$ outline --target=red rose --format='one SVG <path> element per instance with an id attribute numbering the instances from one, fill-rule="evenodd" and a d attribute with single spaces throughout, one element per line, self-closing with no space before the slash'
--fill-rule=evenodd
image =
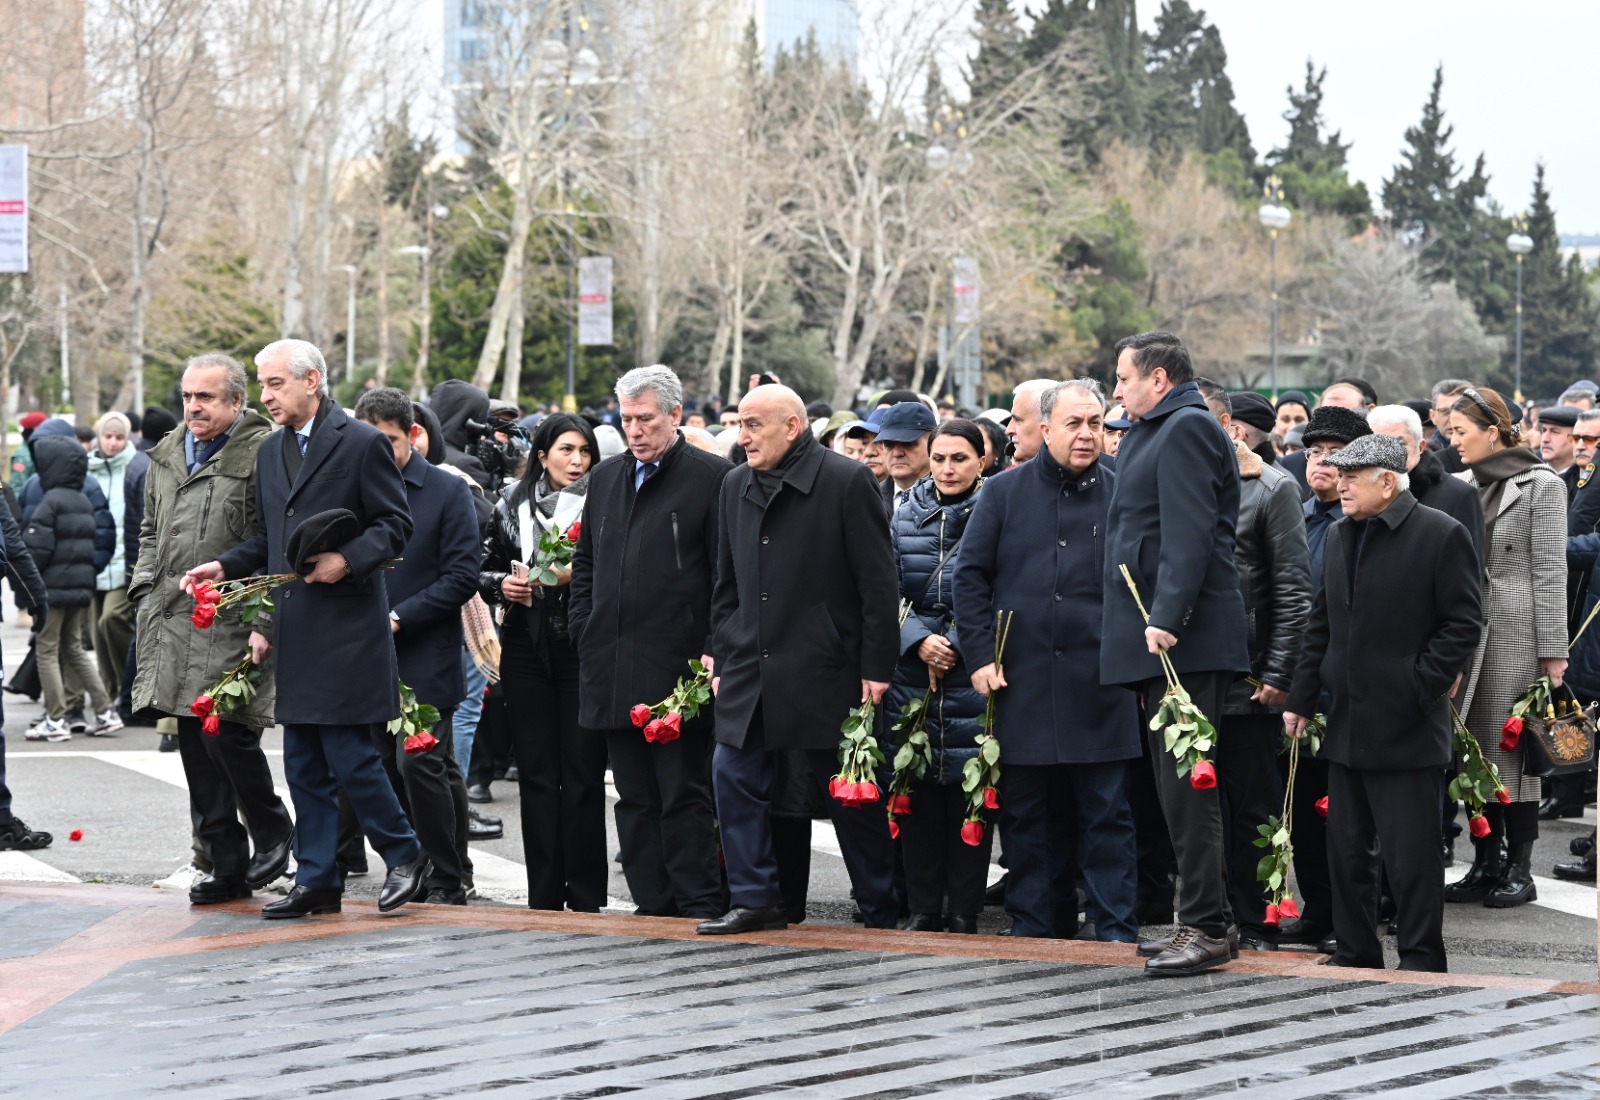
<path id="1" fill-rule="evenodd" d="M 642 728 L 652 719 L 652 709 L 648 705 L 639 704 L 632 707 L 630 711 L 630 720 L 635 727 Z"/>
<path id="2" fill-rule="evenodd" d="M 1266 907 L 1263 923 L 1270 928 L 1277 928 L 1280 922 L 1281 910 L 1279 905 L 1269 903 Z"/>
<path id="3" fill-rule="evenodd" d="M 418 755 L 430 752 L 435 748 L 437 741 L 429 731 L 424 731 L 405 737 L 402 747 L 407 755 Z"/>
<path id="4" fill-rule="evenodd" d="M 197 598 L 206 603 L 213 605 L 220 605 L 225 596 L 217 589 L 206 582 L 201 582 L 206 584 L 205 592 L 201 593 L 197 590 Z"/>
<path id="5" fill-rule="evenodd" d="M 678 740 L 681 734 L 681 717 L 676 713 L 670 713 L 655 723 L 657 726 L 656 741 L 663 744 Z"/>
<path id="6" fill-rule="evenodd" d="M 984 826 L 981 821 L 969 820 L 961 826 L 960 835 L 964 843 L 975 847 L 981 845 L 984 834 Z"/>
<path id="7" fill-rule="evenodd" d="M 873 803 L 879 801 L 880 795 L 879 787 L 873 782 L 866 782 L 858 785 L 857 790 L 857 796 L 862 803 Z"/>
<path id="8" fill-rule="evenodd" d="M 908 793 L 899 793 L 890 795 L 888 806 L 888 812 L 893 815 L 908 815 L 912 814 L 911 801 Z"/>
<path id="9" fill-rule="evenodd" d="M 1480 814 L 1469 818 L 1469 829 L 1472 837 L 1480 839 L 1487 837 L 1491 831 L 1491 826 L 1485 817 Z"/>
<path id="10" fill-rule="evenodd" d="M 1190 777 L 1191 784 L 1194 789 L 1201 790 L 1215 789 L 1217 783 L 1214 766 L 1210 761 L 1202 760 L 1194 765 Z"/>
<path id="11" fill-rule="evenodd" d="M 996 789 L 992 787 L 986 787 L 983 792 L 983 805 L 986 810 L 997 810 L 999 805 L 998 796 Z"/>
<path id="12" fill-rule="evenodd" d="M 674 740 L 681 732 L 681 715 L 677 712 L 673 711 L 667 713 L 662 720 L 664 725 L 672 731 Z"/>
<path id="13" fill-rule="evenodd" d="M 1513 715 L 1503 724 L 1502 733 L 1508 735 L 1519 735 L 1523 730 L 1523 719 L 1519 716 Z"/>
<path id="14" fill-rule="evenodd" d="M 1517 750 L 1520 740 L 1520 729 L 1515 731 L 1504 731 L 1500 744 L 1501 751 L 1509 753 Z"/>
<path id="15" fill-rule="evenodd" d="M 898 839 L 900 832 L 900 828 L 895 820 L 891 817 L 888 822 L 888 828 L 891 839 Z"/>
<path id="16" fill-rule="evenodd" d="M 664 723 L 659 719 L 653 719 L 644 726 L 644 736 L 647 741 L 654 742 L 661 740 L 661 733 L 664 727 Z"/>
<path id="17" fill-rule="evenodd" d="M 1316 810 L 1319 815 L 1325 819 L 1328 817 L 1329 797 L 1325 795 L 1317 799 L 1314 805 Z"/>
<path id="18" fill-rule="evenodd" d="M 216 606 L 209 603 L 198 603 L 192 612 L 191 621 L 194 626 L 199 629 L 207 629 L 214 622 L 216 615 Z"/>
<path id="19" fill-rule="evenodd" d="M 573 523 L 566 532 L 566 539 L 575 543 L 579 538 L 581 531 L 581 519 Z"/>
<path id="20" fill-rule="evenodd" d="M 73 829 L 68 836 L 69 841 L 75 842 L 82 841 L 84 834 L 81 829 Z"/>
<path id="21" fill-rule="evenodd" d="M 1280 917 L 1286 919 L 1295 919 L 1300 917 L 1300 913 L 1296 901 L 1291 897 L 1285 897 L 1279 904 L 1278 908 Z"/>
<path id="22" fill-rule="evenodd" d="M 215 699 L 210 694 L 202 694 L 191 704 L 190 709 L 194 715 L 202 718 L 213 713 L 215 706 Z"/>
<path id="23" fill-rule="evenodd" d="M 837 774 L 830 778 L 828 785 L 828 792 L 831 797 L 837 800 L 841 799 L 842 791 L 845 785 L 845 780 L 843 776 Z"/>
<path id="24" fill-rule="evenodd" d="M 1513 800 L 1508 790 L 1502 787 L 1495 791 L 1498 802 L 1503 805 L 1510 805 Z"/>
<path id="25" fill-rule="evenodd" d="M 202 732 L 207 735 L 212 736 L 218 736 L 220 733 L 220 717 L 215 714 L 211 714 L 204 717 L 202 721 Z"/>

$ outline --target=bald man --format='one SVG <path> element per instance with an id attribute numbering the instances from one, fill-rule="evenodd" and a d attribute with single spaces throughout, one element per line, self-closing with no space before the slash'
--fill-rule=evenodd
<path id="1" fill-rule="evenodd" d="M 733 934 L 787 927 L 772 841 L 771 804 L 775 752 L 805 750 L 818 786 L 838 771 L 836 752 L 841 722 L 864 700 L 880 702 L 898 658 L 897 579 L 878 487 L 868 468 L 824 449 L 811 433 L 802 400 L 788 387 L 769 385 L 754 388 L 740 404 L 740 442 L 748 461 L 725 477 L 721 490 L 717 578 L 712 597 L 710 655 L 717 696 L 713 782 L 732 905 L 727 915 L 698 925 L 700 934 Z M 898 916 L 890 838 L 882 802 L 850 808 L 824 795 L 867 927 L 893 928 Z"/>

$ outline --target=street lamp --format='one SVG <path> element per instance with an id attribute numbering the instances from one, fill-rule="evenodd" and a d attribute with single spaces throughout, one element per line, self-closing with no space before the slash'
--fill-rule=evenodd
<path id="1" fill-rule="evenodd" d="M 420 290 L 420 303 L 421 315 L 419 331 L 419 349 L 412 390 L 413 396 L 421 396 L 424 387 L 429 353 L 430 314 L 430 262 L 431 249 L 423 245 L 411 245 L 398 249 L 399 254 L 419 256 L 421 269 Z"/>
<path id="2" fill-rule="evenodd" d="M 1269 245 L 1271 260 L 1271 335 L 1270 339 L 1271 355 L 1271 368 L 1270 383 L 1272 400 L 1275 405 L 1279 397 L 1278 381 L 1279 353 L 1278 349 L 1279 329 L 1279 311 L 1276 264 L 1276 245 L 1279 231 L 1287 228 L 1292 219 L 1291 211 L 1282 205 L 1283 191 L 1280 179 L 1275 174 L 1268 177 L 1263 190 L 1266 201 L 1258 210 L 1259 221 L 1269 232 Z"/>
<path id="3" fill-rule="evenodd" d="M 1515 315 L 1515 355 L 1514 400 L 1520 404 L 1524 401 L 1521 389 L 1523 340 L 1522 333 L 1523 258 L 1534 249 L 1534 241 L 1525 233 L 1526 221 L 1520 214 L 1512 218 L 1512 232 L 1505 240 L 1506 248 L 1516 256 L 1516 271 L 1517 277 Z"/>
<path id="4" fill-rule="evenodd" d="M 355 361 L 354 347 L 356 316 L 356 278 L 359 268 L 349 264 L 333 265 L 332 270 L 347 273 L 349 278 L 347 301 L 346 373 L 344 380 L 348 382 L 354 377 Z"/>

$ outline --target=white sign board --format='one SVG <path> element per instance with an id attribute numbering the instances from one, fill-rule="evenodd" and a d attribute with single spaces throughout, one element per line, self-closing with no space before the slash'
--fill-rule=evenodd
<path id="1" fill-rule="evenodd" d="M 27 147 L 23 145 L 0 145 L 0 273 L 25 273 L 28 269 L 27 194 Z"/>
<path id="2" fill-rule="evenodd" d="M 972 325 L 979 321 L 979 280 L 978 261 L 973 258 L 955 258 L 951 263 L 953 318 L 955 325 Z"/>
<path id="3" fill-rule="evenodd" d="M 610 346 L 613 342 L 612 277 L 612 259 L 608 257 L 583 257 L 578 259 L 578 311 L 579 343 L 584 346 Z"/>

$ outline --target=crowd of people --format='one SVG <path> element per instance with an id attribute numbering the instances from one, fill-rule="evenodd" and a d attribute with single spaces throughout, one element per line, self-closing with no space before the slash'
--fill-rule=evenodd
<path id="1" fill-rule="evenodd" d="M 455 380 L 418 403 L 396 389 L 366 388 L 349 412 L 331 398 L 323 356 L 306 341 L 276 341 L 254 356 L 263 416 L 251 407 L 246 367 L 221 353 L 195 357 L 182 373 L 182 428 L 164 410 L 106 414 L 91 433 L 30 413 L 0 523 L 12 586 L 34 620 L 33 662 L 46 713 L 25 736 L 54 742 L 159 719 L 189 779 L 198 905 L 247 897 L 295 867 L 293 887 L 262 910 L 271 919 L 339 911 L 346 877 L 366 872 L 365 838 L 387 867 L 378 905 L 465 904 L 475 891 L 469 841 L 502 835 L 502 821 L 479 810 L 498 767 L 517 783 L 530 907 L 596 913 L 607 903 L 606 772 L 612 773 L 621 867 L 638 914 L 695 918 L 703 935 L 778 929 L 805 919 L 813 820 L 830 819 L 866 926 L 974 934 L 984 905 L 1004 903 L 1011 935 L 1138 942 L 1141 925 L 1176 929 L 1138 946 L 1151 976 L 1194 975 L 1248 951 L 1311 945 L 1342 966 L 1382 967 L 1385 925 L 1402 968 L 1444 971 L 1446 903 L 1515 907 L 1536 899 L 1531 853 L 1541 820 L 1581 815 L 1593 796 L 1594 768 L 1543 778 L 1502 729 L 1531 683 L 1546 675 L 1576 713 L 1600 697 L 1600 631 L 1586 634 L 1600 568 L 1600 387 L 1583 381 L 1541 410 L 1462 379 L 1441 379 L 1428 398 L 1385 404 L 1362 378 L 1270 398 L 1200 378 L 1178 337 L 1153 331 L 1119 343 L 1113 394 L 1093 378 L 1028 380 L 1005 409 L 967 410 L 902 389 L 840 412 L 759 375 L 736 408 L 690 401 L 669 367 L 631 369 L 599 410 L 529 413 Z M 889 764 L 871 797 L 835 798 L 840 729 L 866 703 L 885 759 L 895 759 L 898 716 L 921 709 L 927 764 L 889 808 Z M 1295 754 L 1293 875 L 1304 909 L 1285 921 L 1257 874 L 1260 830 L 1283 805 L 1289 745 L 1311 733 L 1321 745 Z M 1501 794 L 1473 813 L 1471 866 L 1446 885 L 1463 812 L 1446 787 L 1461 765 L 1455 712 L 1498 770 Z M 1175 679 L 1217 731 L 1203 774 L 1179 768 L 1159 727 Z M 258 576 L 284 578 L 267 613 L 225 605 L 204 629 L 190 614 L 216 587 Z M 51 843 L 12 814 L 0 743 L 0 849 Z M 294 815 L 275 794 L 260 736 L 279 724 Z M 254 689 L 218 714 L 203 699 L 244 663 L 255 666 Z M 693 677 L 703 667 L 712 698 L 646 725 Z M 1594 881 L 1593 833 L 1553 875 Z M 998 743 L 998 782 L 974 809 L 971 775 L 993 765 L 985 736 Z M 426 743 L 395 737 L 419 706 L 433 709 Z"/>

